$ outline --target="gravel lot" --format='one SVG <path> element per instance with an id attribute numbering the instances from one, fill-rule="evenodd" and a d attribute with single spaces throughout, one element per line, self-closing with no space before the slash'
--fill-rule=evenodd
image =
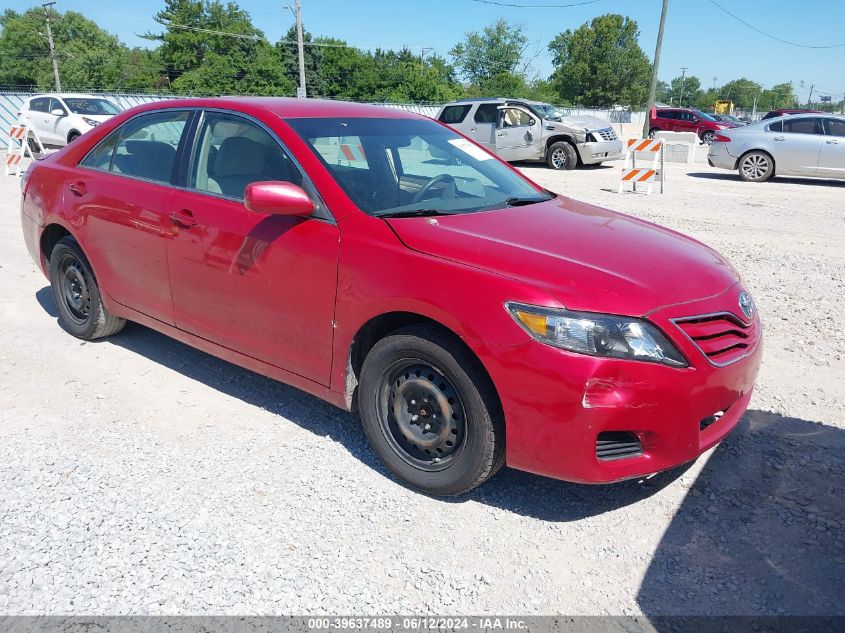
<path id="1" fill-rule="evenodd" d="M 396 485 L 368 450 L 357 419 L 302 393 L 230 365 L 134 324 L 106 342 L 82 343 L 60 330 L 47 284 L 28 257 L 19 230 L 17 179 L 0 179 L 0 614 L 316 614 L 320 613 L 845 614 L 845 247 L 845 184 L 787 179 L 755 186 L 702 164 L 669 165 L 665 195 L 615 194 L 619 165 L 561 173 L 526 166 L 528 175 L 555 191 L 668 225 L 715 246 L 741 270 L 766 322 L 766 356 L 750 411 L 727 441 L 689 467 L 641 482 L 596 487 L 567 484 L 507 470 L 469 496 L 453 501 L 432 500 Z"/>

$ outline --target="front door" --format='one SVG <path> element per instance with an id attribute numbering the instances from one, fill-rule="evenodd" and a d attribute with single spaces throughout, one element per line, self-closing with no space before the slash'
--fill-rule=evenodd
<path id="1" fill-rule="evenodd" d="M 174 232 L 167 248 L 177 327 L 234 350 L 327 385 L 330 373 L 339 237 L 339 231 L 319 201 L 316 216 L 308 218 L 251 213 L 243 205 L 244 190 L 249 183 L 260 181 L 288 181 L 314 191 L 273 134 L 251 119 L 230 113 L 206 112 L 199 127 L 187 190 L 176 191 L 169 206 Z"/>
<path id="2" fill-rule="evenodd" d="M 776 168 L 779 173 L 787 172 L 798 175 L 814 175 L 817 171 L 824 135 L 821 118 L 816 117 L 791 117 L 783 120 L 783 132 L 772 137 L 773 157 L 775 161 Z"/>
<path id="3" fill-rule="evenodd" d="M 101 285 L 115 301 L 168 324 L 173 324 L 173 306 L 168 273 L 166 243 L 173 230 L 168 215 L 177 155 L 181 148 L 191 111 L 165 110 L 135 117 L 124 124 L 95 147 L 68 177 L 64 194 L 65 203 L 86 221 L 79 228 L 87 245 Z"/>
<path id="4" fill-rule="evenodd" d="M 541 132 L 540 121 L 525 109 L 511 106 L 501 109 L 496 137 L 496 153 L 506 161 L 532 160 L 538 157 L 538 145 Z"/>
<path id="5" fill-rule="evenodd" d="M 837 178 L 845 178 L 845 119 L 824 119 L 825 131 L 824 141 L 822 145 L 818 168 L 819 175 Z"/>

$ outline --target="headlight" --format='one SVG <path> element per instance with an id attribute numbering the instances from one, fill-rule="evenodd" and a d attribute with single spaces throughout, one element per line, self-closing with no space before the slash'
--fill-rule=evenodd
<path id="1" fill-rule="evenodd" d="M 84 122 L 90 126 L 95 127 L 100 124 L 100 122 L 87 117 L 81 117 Z"/>
<path id="2" fill-rule="evenodd" d="M 683 356 L 657 328 L 641 319 L 541 307 L 509 302 L 504 305 L 519 325 L 535 339 L 546 344 L 574 352 L 595 356 L 629 359 L 660 363 L 676 367 L 686 367 L 687 363 Z"/>

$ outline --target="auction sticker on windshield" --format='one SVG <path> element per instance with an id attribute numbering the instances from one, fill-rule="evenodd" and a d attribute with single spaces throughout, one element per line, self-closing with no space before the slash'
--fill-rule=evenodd
<path id="1" fill-rule="evenodd" d="M 462 138 L 450 139 L 448 142 L 455 147 L 477 160 L 488 160 L 492 159 L 492 156 L 479 147 L 467 140 Z"/>

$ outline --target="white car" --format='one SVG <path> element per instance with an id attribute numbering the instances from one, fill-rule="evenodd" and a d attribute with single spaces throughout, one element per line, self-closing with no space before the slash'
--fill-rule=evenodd
<path id="1" fill-rule="evenodd" d="M 18 116 L 20 124 L 29 126 L 37 135 L 44 146 L 61 147 L 69 143 L 121 111 L 108 99 L 98 96 L 66 93 L 68 94 L 47 94 L 30 97 L 24 103 Z"/>

